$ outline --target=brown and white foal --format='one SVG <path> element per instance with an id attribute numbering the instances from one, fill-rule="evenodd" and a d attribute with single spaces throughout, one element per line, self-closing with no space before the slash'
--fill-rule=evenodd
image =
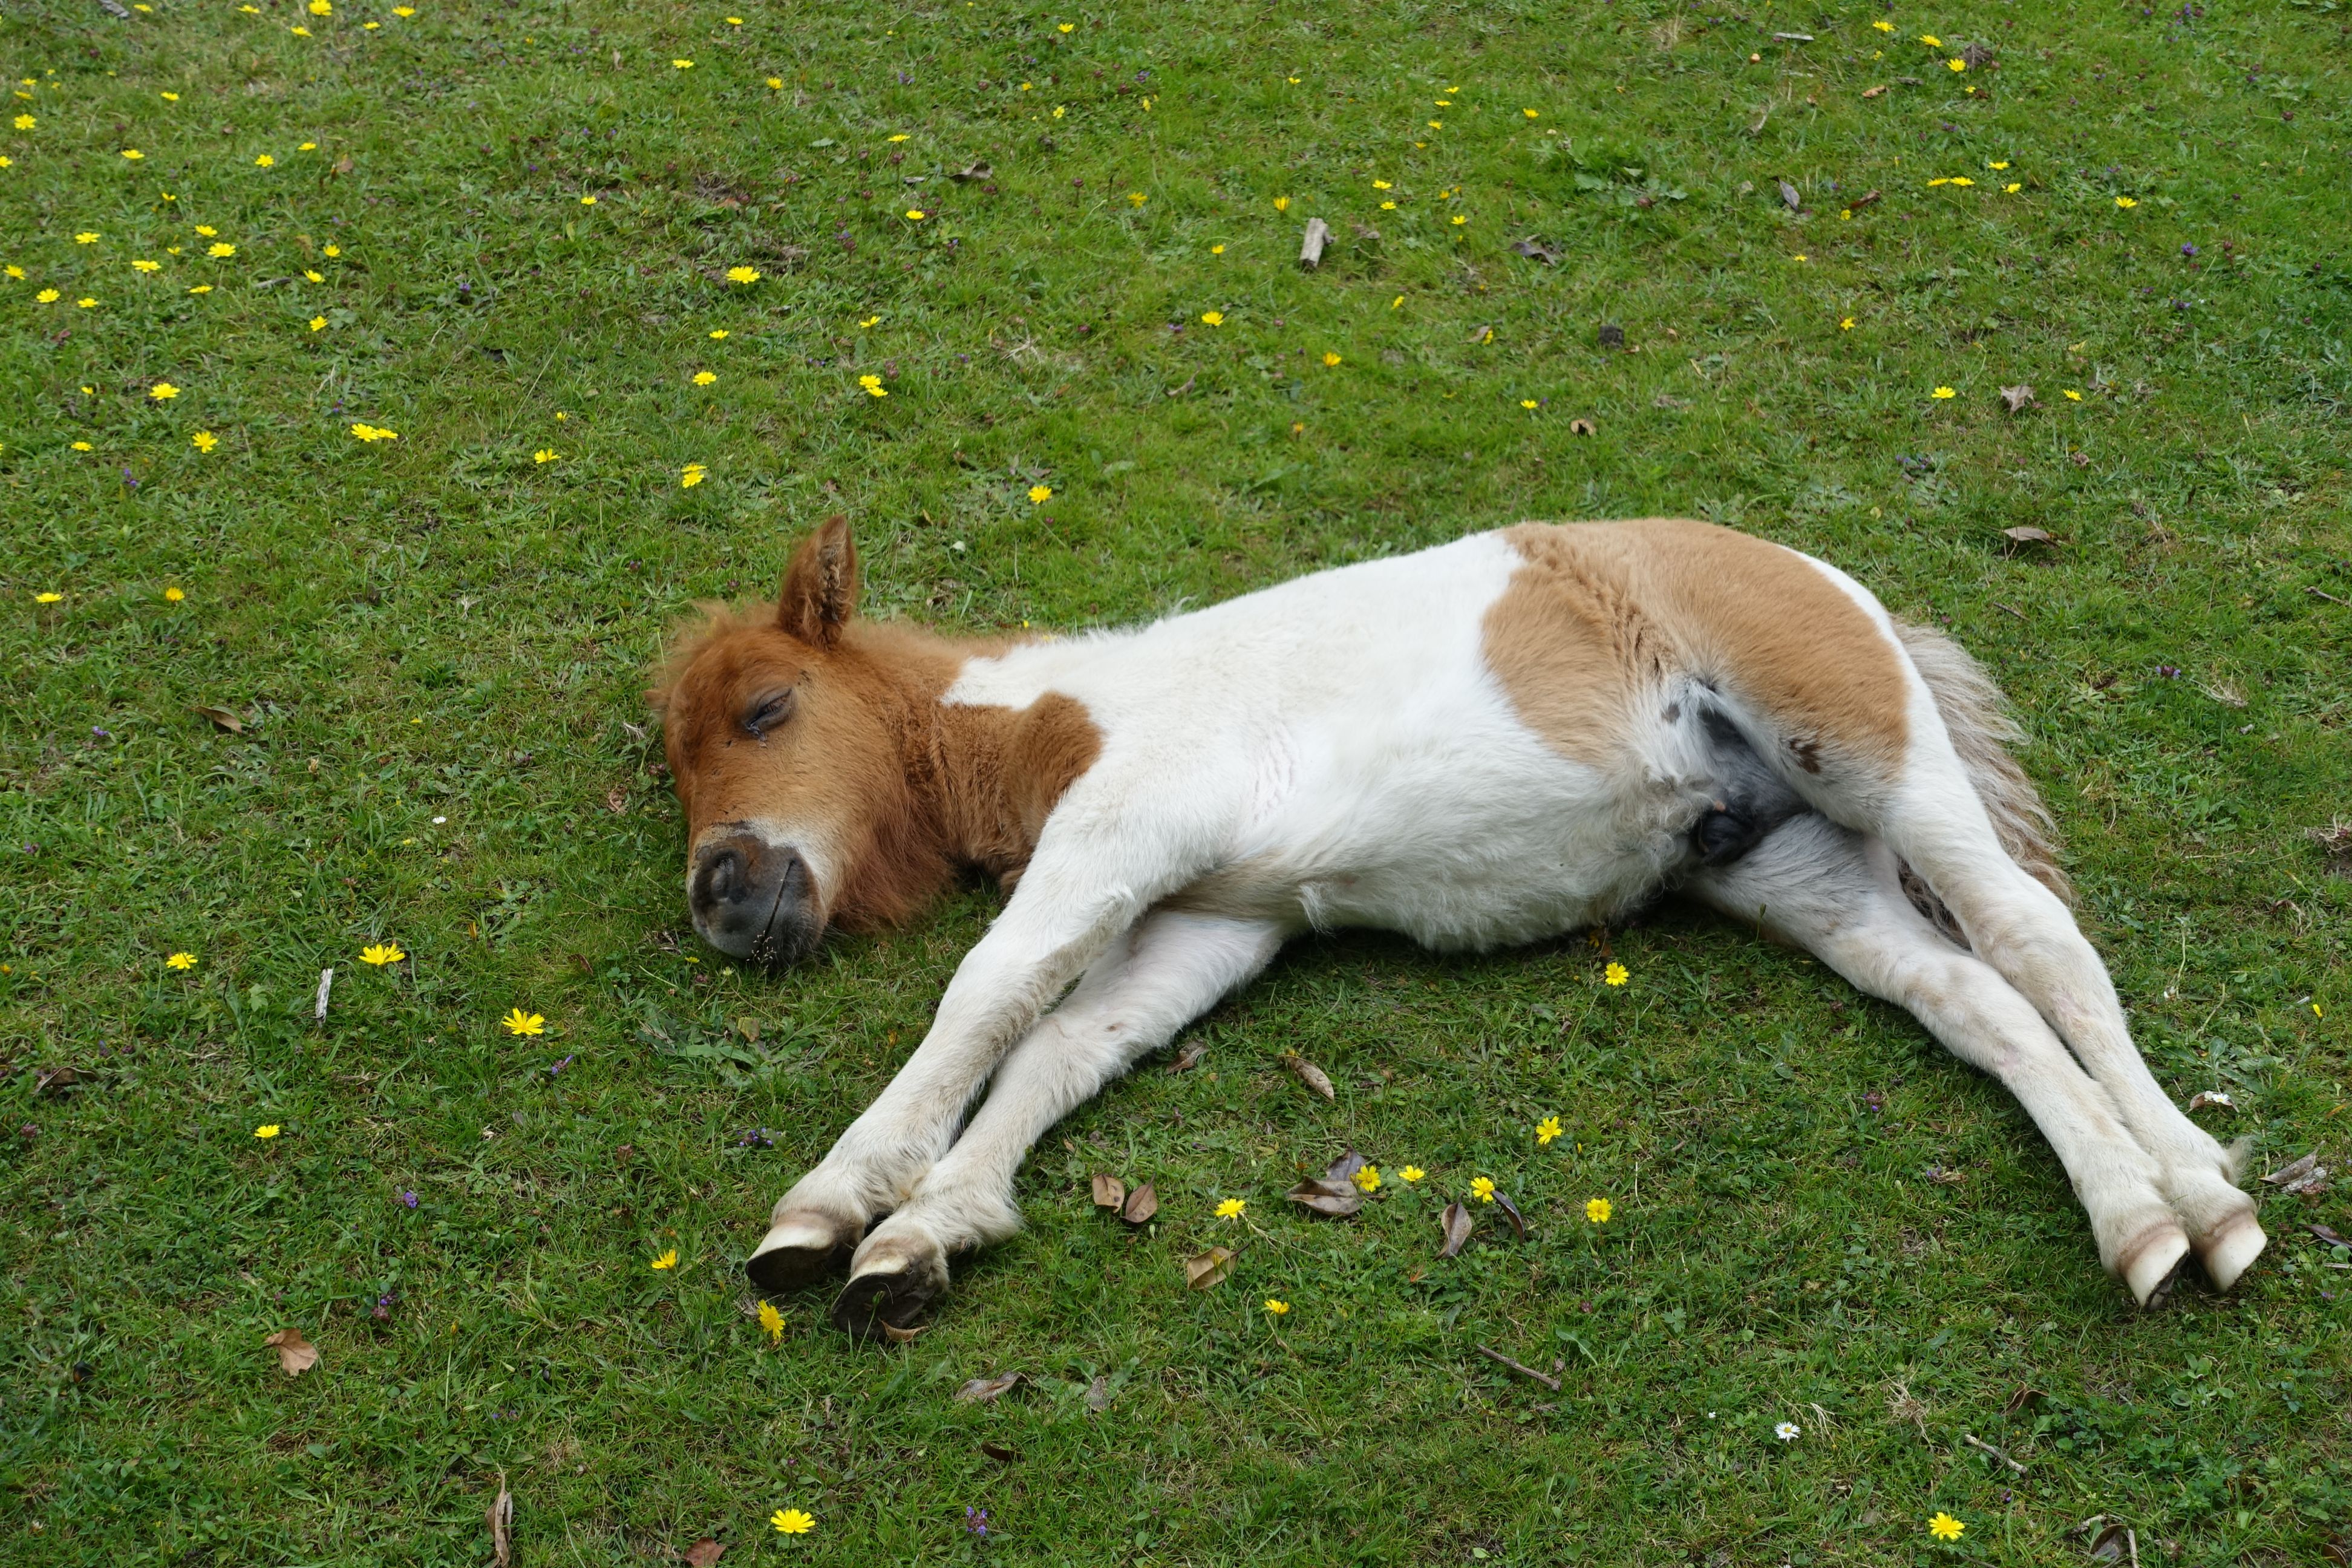
<path id="1" fill-rule="evenodd" d="M 2192 1247 L 2217 1285 L 2230 1286 L 2266 1245 L 2231 1155 L 2178 1110 L 2138 1056 L 2107 973 L 2071 918 L 2040 801 L 2011 758 L 2000 696 L 1968 655 L 1938 634 L 1899 623 L 1848 576 L 1788 548 L 1691 521 L 1524 525 L 1314 575 L 1139 628 L 1055 639 L 970 642 L 855 618 L 858 570 L 848 528 L 836 517 L 798 548 L 772 615 L 717 617 L 680 646 L 656 700 L 690 831 L 687 892 L 698 931 L 731 956 L 781 965 L 807 955 L 828 928 L 903 921 L 967 864 L 1001 877 L 1010 900 L 960 967 L 919 1048 L 821 1163 L 780 1200 L 748 1272 L 770 1291 L 812 1284 L 855 1248 L 835 1321 L 856 1333 L 907 1324 L 946 1288 L 949 1256 L 1016 1231 L 1013 1181 L 1027 1149 L 1057 1120 L 1266 965 L 1286 940 L 1312 928 L 1381 926 L 1443 949 L 1526 942 L 1612 919 L 1674 889 L 1807 948 L 1864 991 L 1903 1005 L 1957 1055 L 2006 1083 L 2053 1144 L 2086 1210 L 2102 1262 L 2145 1304 L 2162 1297 Z"/>

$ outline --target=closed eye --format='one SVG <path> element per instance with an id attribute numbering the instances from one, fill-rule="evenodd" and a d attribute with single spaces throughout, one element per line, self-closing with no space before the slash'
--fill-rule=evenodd
<path id="1" fill-rule="evenodd" d="M 755 737 L 761 736 L 786 721 L 790 718 L 793 704 L 793 693 L 789 689 L 764 697 L 745 715 L 743 727 Z"/>

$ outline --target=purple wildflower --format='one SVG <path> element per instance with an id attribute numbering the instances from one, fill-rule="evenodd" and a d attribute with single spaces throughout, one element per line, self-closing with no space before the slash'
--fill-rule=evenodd
<path id="1" fill-rule="evenodd" d="M 989 1525 L 987 1510 L 974 1509 L 968 1505 L 965 1510 L 967 1532 L 975 1537 L 983 1540 L 988 1536 Z"/>
<path id="2" fill-rule="evenodd" d="M 418 1203 L 417 1194 L 412 1190 L 404 1190 L 399 1194 L 400 1200 L 404 1206 L 412 1210 L 416 1209 Z"/>

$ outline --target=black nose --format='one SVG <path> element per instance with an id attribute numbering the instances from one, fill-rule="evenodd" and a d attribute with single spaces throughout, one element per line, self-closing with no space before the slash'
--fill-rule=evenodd
<path id="1" fill-rule="evenodd" d="M 697 930 L 714 948 L 735 957 L 776 966 L 795 962 L 815 945 L 824 926 L 809 867 L 795 848 L 772 844 L 749 832 L 738 832 L 705 844 L 696 853 L 689 878 L 688 904 Z"/>

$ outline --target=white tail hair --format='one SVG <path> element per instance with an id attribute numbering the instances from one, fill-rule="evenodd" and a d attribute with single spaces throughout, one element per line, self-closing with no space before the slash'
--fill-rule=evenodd
<path id="1" fill-rule="evenodd" d="M 1984 806 L 2003 848 L 2016 864 L 2070 906 L 2074 903 L 2072 887 L 2058 861 L 2059 849 L 2054 819 L 2010 750 L 2024 738 L 2001 691 L 1971 654 L 1939 631 L 1897 620 L 1894 627 L 1935 702 L 1957 755 Z"/>

